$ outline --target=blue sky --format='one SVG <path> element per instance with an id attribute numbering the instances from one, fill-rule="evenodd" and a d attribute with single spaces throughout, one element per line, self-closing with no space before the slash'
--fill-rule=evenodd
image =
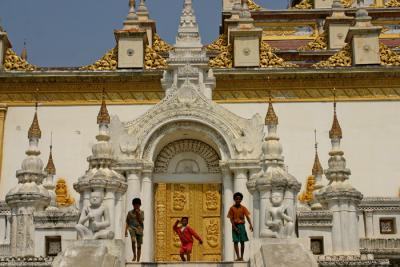
<path id="1" fill-rule="evenodd" d="M 27 42 L 28 56 L 31 63 L 36 65 L 53 67 L 68 66 L 79 66 L 89 64 L 101 57 L 106 51 L 115 45 L 113 30 L 121 28 L 123 22 L 128 12 L 128 0 L 0 0 L 0 12 L 1 24 L 6 30 L 15 50 L 19 55 L 22 49 L 25 38 Z M 150 17 L 157 21 L 157 31 L 161 37 L 170 43 L 174 43 L 176 33 L 183 0 L 146 0 L 147 5 L 150 12 Z M 217 37 L 221 20 L 221 14 L 222 0 L 193 0 L 196 14 L 199 24 L 203 43 L 209 43 Z M 256 0 L 257 3 L 268 9 L 284 9 L 287 4 L 287 0 Z"/>

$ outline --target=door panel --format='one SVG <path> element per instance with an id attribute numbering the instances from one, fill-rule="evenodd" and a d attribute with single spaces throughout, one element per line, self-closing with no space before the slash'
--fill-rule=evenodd
<path id="1" fill-rule="evenodd" d="M 176 220 L 184 216 L 189 216 L 189 224 L 200 236 L 204 241 L 201 247 L 196 239 L 192 251 L 192 261 L 221 261 L 221 188 L 220 184 L 168 184 L 158 183 L 155 188 L 155 225 L 156 261 L 180 261 L 179 253 L 180 243 L 178 236 L 173 231 L 172 227 Z"/>

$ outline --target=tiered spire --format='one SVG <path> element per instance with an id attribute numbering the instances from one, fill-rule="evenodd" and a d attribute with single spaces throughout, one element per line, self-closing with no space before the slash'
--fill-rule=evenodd
<path id="1" fill-rule="evenodd" d="M 50 198 L 50 204 L 47 210 L 52 209 L 57 209 L 56 194 L 55 192 L 54 177 L 56 173 L 56 170 L 53 159 L 52 152 L 53 145 L 52 144 L 52 132 L 51 134 L 50 145 L 50 149 L 48 161 L 46 166 L 44 170 L 46 171 L 47 175 L 46 179 L 43 185 L 48 191 Z"/>
<path id="2" fill-rule="evenodd" d="M 334 114 L 332 126 L 330 132 L 329 130 L 329 135 L 330 139 L 341 139 L 342 137 L 342 131 L 339 122 L 337 118 L 336 107 L 336 91 L 334 87 L 333 92 L 334 101 L 333 104 L 334 110 Z"/>
<path id="3" fill-rule="evenodd" d="M 315 144 L 315 155 L 314 162 L 312 170 L 312 175 L 316 177 L 318 176 L 322 176 L 323 172 L 323 169 L 319 159 L 318 152 L 318 144 L 316 138 L 316 129 L 314 130 Z"/>
<path id="4" fill-rule="evenodd" d="M 101 107 L 98 114 L 97 119 L 97 124 L 109 124 L 110 122 L 110 115 L 109 115 L 105 101 L 105 92 L 103 89 L 102 96 L 102 100 Z"/>
<path id="5" fill-rule="evenodd" d="M 265 119 L 265 125 L 278 125 L 278 118 L 273 108 L 271 97 L 270 95 L 269 100 L 268 110 Z"/>
<path id="6" fill-rule="evenodd" d="M 184 0 L 184 7 L 180 18 L 180 22 L 178 30 L 178 34 L 176 40 L 176 47 L 202 47 L 200 35 L 198 26 L 194 12 L 192 4 L 192 0 Z"/>
<path id="7" fill-rule="evenodd" d="M 50 150 L 49 156 L 47 164 L 45 168 L 45 172 L 46 171 L 48 175 L 55 175 L 56 173 L 56 169 L 53 161 L 52 150 L 52 141 L 51 139 Z"/>

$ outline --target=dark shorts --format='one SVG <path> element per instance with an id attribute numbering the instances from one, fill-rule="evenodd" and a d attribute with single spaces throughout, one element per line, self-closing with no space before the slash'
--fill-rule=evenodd
<path id="1" fill-rule="evenodd" d="M 244 242 L 249 241 L 246 230 L 245 225 L 246 224 L 237 224 L 236 226 L 238 229 L 238 231 L 235 231 L 232 227 L 232 234 L 233 242 Z"/>
<path id="2" fill-rule="evenodd" d="M 138 243 L 136 244 L 141 245 L 143 242 L 143 231 L 139 231 L 135 228 L 132 228 L 130 227 L 128 228 L 132 243 Z"/>

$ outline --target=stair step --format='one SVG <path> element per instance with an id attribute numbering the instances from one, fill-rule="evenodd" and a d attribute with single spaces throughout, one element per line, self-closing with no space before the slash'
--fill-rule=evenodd
<path id="1" fill-rule="evenodd" d="M 250 263 L 246 262 L 188 262 L 168 262 L 146 263 L 141 263 L 127 262 L 125 267 L 179 267 L 248 267 Z"/>

